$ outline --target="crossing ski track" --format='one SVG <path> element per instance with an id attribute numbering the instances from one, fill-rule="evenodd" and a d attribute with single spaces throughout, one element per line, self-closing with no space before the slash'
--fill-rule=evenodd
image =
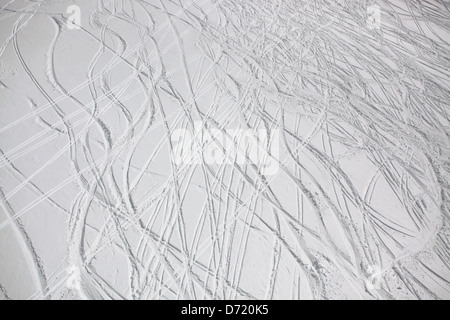
<path id="1" fill-rule="evenodd" d="M 450 5 L 448 1 L 252 0 L 0 0 L 0 299 L 301 299 L 450 299 L 450 279 Z M 280 138 L 267 143 L 279 145 L 280 155 L 270 154 L 278 167 L 276 174 L 268 175 L 246 155 L 245 165 L 230 156 L 231 163 L 210 164 L 205 155 L 214 148 L 226 151 L 224 140 L 200 141 L 196 127 L 200 122 L 203 132 L 229 134 L 229 129 L 266 130 L 268 137 L 279 131 Z M 193 136 L 192 157 L 177 163 L 174 132 L 181 129 Z M 68 7 L 75 4 L 80 8 L 80 28 L 70 29 Z M 374 26 L 369 8 L 379 9 L 380 23 Z"/>

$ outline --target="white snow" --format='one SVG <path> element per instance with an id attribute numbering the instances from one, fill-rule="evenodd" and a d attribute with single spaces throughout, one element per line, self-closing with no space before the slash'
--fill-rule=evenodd
<path id="1" fill-rule="evenodd" d="M 449 241 L 450 179 L 450 9 L 447 1 L 259 0 L 70 0 L 50 1 L 0 0 L 0 299 L 450 299 L 450 262 Z M 228 134 L 234 130 L 255 134 L 257 147 L 266 146 L 265 158 L 277 172 L 268 172 L 237 137 Z M 177 157 L 180 132 L 186 133 L 189 160 Z M 202 140 L 199 127 L 208 138 Z"/>

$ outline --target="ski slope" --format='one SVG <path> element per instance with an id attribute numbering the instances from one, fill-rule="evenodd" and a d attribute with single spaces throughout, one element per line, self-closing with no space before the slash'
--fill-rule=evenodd
<path id="1" fill-rule="evenodd" d="M 0 0 L 0 299 L 294 299 L 450 299 L 450 143 L 450 3 L 443 0 L 330 0 L 36 0 Z M 254 157 L 248 151 L 255 145 L 265 150 L 263 156 Z"/>

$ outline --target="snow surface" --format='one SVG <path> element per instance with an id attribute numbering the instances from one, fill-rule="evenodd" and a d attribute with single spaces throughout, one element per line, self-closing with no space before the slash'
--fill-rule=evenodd
<path id="1" fill-rule="evenodd" d="M 0 299 L 450 299 L 449 215 L 450 211 L 450 4 L 445 0 L 389 0 L 97 0 L 0 0 Z M 253 161 L 206 162 L 206 151 L 229 152 L 223 139 L 229 130 L 258 131 L 279 139 L 266 139 L 271 161 L 276 161 L 277 171 L 267 174 Z M 177 150 L 173 136 L 176 131 L 189 133 L 197 147 L 189 152 L 197 160 L 175 161 Z M 203 131 L 222 133 L 203 142 L 197 137 L 199 123 Z"/>

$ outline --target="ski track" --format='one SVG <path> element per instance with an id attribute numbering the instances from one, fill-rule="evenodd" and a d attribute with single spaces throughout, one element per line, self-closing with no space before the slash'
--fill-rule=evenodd
<path id="1" fill-rule="evenodd" d="M 81 9 L 80 29 L 69 30 L 66 10 L 72 1 L 0 0 L 0 295 L 0 299 L 450 299 L 449 219 L 450 215 L 450 9 L 446 1 L 255 0 L 119 0 L 77 1 Z M 218 132 L 228 136 L 227 129 L 279 130 L 280 156 L 274 158 L 280 167 L 276 175 L 264 175 L 256 165 L 240 163 L 229 155 L 232 164 L 209 165 L 204 156 L 212 146 L 225 151 L 225 142 L 216 137 L 205 143 L 194 133 L 198 122 L 207 133 Z M 175 161 L 174 133 L 179 128 L 191 133 L 199 165 L 185 157 L 181 164 Z M 369 28 L 368 8 L 374 4 L 380 8 L 380 28 Z"/>

